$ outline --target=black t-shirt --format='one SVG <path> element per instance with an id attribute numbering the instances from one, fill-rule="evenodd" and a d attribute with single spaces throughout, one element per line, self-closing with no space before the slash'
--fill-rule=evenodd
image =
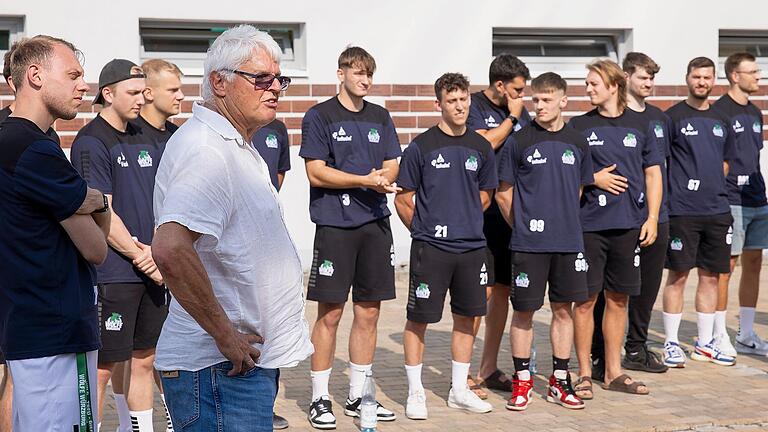
<path id="1" fill-rule="evenodd" d="M 283 173 L 291 169 L 289 146 L 290 146 L 288 134 L 285 124 L 279 120 L 275 120 L 256 132 L 251 140 L 254 147 L 259 153 L 267 165 L 271 181 L 275 188 L 279 189 L 278 177 L 278 173 Z"/>
<path id="2" fill-rule="evenodd" d="M 416 206 L 411 228 L 411 235 L 413 239 L 427 242 L 448 252 L 459 253 L 484 247 L 486 243 L 483 231 L 483 211 L 479 193 L 483 190 L 494 190 L 498 184 L 494 153 L 488 141 L 469 128 L 462 136 L 449 136 L 438 127 L 434 126 L 416 137 L 404 152 L 401 160 L 398 185 L 405 189 L 416 191 Z"/>
<path id="3" fill-rule="evenodd" d="M 309 109 L 303 118 L 302 129 L 302 141 L 299 155 L 304 159 L 323 160 L 328 166 L 347 173 L 358 175 L 367 175 L 374 169 L 381 169 L 384 161 L 395 159 L 401 155 L 400 146 L 393 122 L 388 111 L 381 106 L 364 101 L 363 109 L 358 112 L 350 111 L 343 106 L 336 96 Z M 310 186 L 310 217 L 315 224 L 345 228 L 357 227 L 378 219 L 390 216 L 386 195 L 367 188 L 341 189 L 333 189 Z"/>
<path id="4" fill-rule="evenodd" d="M 579 131 L 587 138 L 595 172 L 614 164 L 618 166 L 612 173 L 627 177 L 629 186 L 626 191 L 617 196 L 594 186 L 585 187 L 581 203 L 581 215 L 584 232 L 593 232 L 611 229 L 629 229 L 640 228 L 647 217 L 645 197 L 645 168 L 663 164 L 663 156 L 659 153 L 655 136 L 649 133 L 647 121 L 632 110 L 625 109 L 619 117 L 611 118 L 603 116 L 595 109 L 587 113 L 571 119 L 568 125 Z"/>
<path id="5" fill-rule="evenodd" d="M 758 207 L 768 205 L 765 181 L 760 168 L 760 152 L 763 147 L 763 117 L 760 109 L 750 102 L 746 105 L 737 104 L 727 93 L 714 103 L 715 107 L 724 113 L 728 118 L 731 130 L 734 134 L 736 151 L 733 159 L 730 160 L 730 166 L 728 175 L 726 179 L 729 203 L 733 205 L 749 207 Z"/>
<path id="6" fill-rule="evenodd" d="M 165 131 L 157 129 L 140 117 L 135 121 L 129 122 L 124 133 L 115 129 L 100 116 L 96 117 L 79 131 L 72 146 L 71 153 L 72 163 L 85 179 L 90 187 L 112 195 L 112 209 L 122 220 L 130 234 L 145 244 L 151 244 L 154 232 L 153 195 L 155 176 L 166 142 L 178 127 L 167 121 Z M 106 261 L 97 268 L 99 283 L 133 283 L 147 280 L 146 276 L 133 266 L 131 260 L 110 248 Z"/>
<path id="7" fill-rule="evenodd" d="M 711 106 L 706 110 L 697 110 L 683 101 L 668 109 L 667 114 L 672 122 L 670 145 L 671 149 L 669 169 L 670 216 L 700 216 L 715 215 L 730 212 L 723 166 L 723 161 L 729 161 L 735 157 L 734 133 L 729 130 L 730 120 L 719 110 Z"/>
<path id="8" fill-rule="evenodd" d="M 12 113 L 10 106 L 0 109 L 0 123 L 9 117 Z M 60 146 L 60 139 L 58 135 L 52 127 L 47 130 L 46 134 L 52 139 Z"/>
<path id="9" fill-rule="evenodd" d="M 574 129 L 565 127 L 558 132 L 550 132 L 533 121 L 531 125 L 509 137 L 499 158 L 499 179 L 513 186 L 513 217 L 514 221 L 509 248 L 514 251 L 538 253 L 575 253 L 584 251 L 582 227 L 580 221 L 580 188 L 594 182 L 593 171 L 589 147 L 584 136 Z"/>
<path id="10" fill-rule="evenodd" d="M 642 112 L 636 112 L 640 117 L 645 119 L 648 123 L 648 134 L 656 139 L 659 154 L 663 156 L 664 161 L 661 169 L 662 173 L 663 192 L 662 201 L 659 213 L 659 223 L 664 223 L 669 221 L 669 193 L 668 182 L 667 161 L 670 155 L 670 146 L 669 142 L 671 131 L 671 121 L 667 115 L 660 109 L 654 105 L 646 104 L 646 109 Z"/>
<path id="11" fill-rule="evenodd" d="M 85 199 L 87 184 L 67 159 L 59 145 L 27 119 L 11 117 L 0 124 L 0 250 L 0 335 L 0 349 L 9 361 L 91 351 L 99 348 L 99 341 L 94 272 L 92 267 L 82 256 L 60 223 L 74 214 Z"/>

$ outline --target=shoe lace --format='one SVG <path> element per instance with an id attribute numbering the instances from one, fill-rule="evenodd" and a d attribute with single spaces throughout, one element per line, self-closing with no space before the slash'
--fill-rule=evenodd
<path id="1" fill-rule="evenodd" d="M 668 357 L 675 357 L 679 356 L 679 346 L 675 344 L 671 343 L 667 343 L 669 344 L 665 344 L 664 350 Z"/>
<path id="2" fill-rule="evenodd" d="M 319 416 L 323 414 L 331 412 L 330 406 L 327 402 L 323 400 L 319 400 L 316 404 L 315 408 L 318 415 Z"/>

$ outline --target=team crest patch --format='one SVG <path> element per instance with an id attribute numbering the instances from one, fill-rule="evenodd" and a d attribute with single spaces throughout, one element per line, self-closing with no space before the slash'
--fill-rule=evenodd
<path id="1" fill-rule="evenodd" d="M 368 133 L 368 138 L 369 142 L 374 143 L 379 143 L 380 139 L 380 135 L 377 129 L 375 128 L 371 128 Z"/>
<path id="2" fill-rule="evenodd" d="M 676 251 L 681 251 L 683 248 L 683 243 L 681 239 L 679 238 L 673 238 L 670 243 L 670 249 Z"/>
<path id="3" fill-rule="evenodd" d="M 266 137 L 265 141 L 265 145 L 269 148 L 278 148 L 278 142 L 277 137 L 275 134 L 271 133 Z"/>
<path id="4" fill-rule="evenodd" d="M 429 298 L 431 293 L 428 284 L 424 283 L 420 283 L 418 287 L 415 290 L 415 294 L 417 298 L 427 299 Z"/>
<path id="5" fill-rule="evenodd" d="M 572 150 L 565 150 L 563 154 L 562 155 L 562 162 L 563 164 L 574 165 L 575 161 L 575 156 Z"/>
<path id="6" fill-rule="evenodd" d="M 319 267 L 318 271 L 320 275 L 331 277 L 332 275 L 333 277 L 334 269 L 332 261 L 328 260 L 324 260 L 322 264 Z"/>
<path id="7" fill-rule="evenodd" d="M 106 319 L 105 324 L 105 329 L 111 331 L 120 331 L 123 325 L 122 316 L 118 313 L 113 312 L 110 317 Z"/>
<path id="8" fill-rule="evenodd" d="M 759 133 L 762 131 L 762 127 L 759 121 L 755 121 L 752 126 L 753 132 L 755 133 Z"/>
<path id="9" fill-rule="evenodd" d="M 623 143 L 625 147 L 631 147 L 633 148 L 637 146 L 637 140 L 636 136 L 632 133 L 627 133 L 627 134 L 623 140 Z"/>
<path id="10" fill-rule="evenodd" d="M 715 124 L 713 128 L 713 134 L 718 137 L 723 137 L 724 134 L 723 129 L 719 124 Z"/>
<path id="11" fill-rule="evenodd" d="M 140 167 L 144 168 L 145 167 L 151 167 L 152 165 L 152 159 L 148 151 L 144 150 L 140 150 L 137 160 L 137 161 Z"/>
<path id="12" fill-rule="evenodd" d="M 662 126 L 660 124 L 656 124 L 654 128 L 654 133 L 657 138 L 663 138 L 664 136 L 664 134 Z"/>
<path id="13" fill-rule="evenodd" d="M 478 160 L 476 156 L 472 155 L 465 161 L 465 169 L 471 171 L 477 171 L 478 167 Z"/>
<path id="14" fill-rule="evenodd" d="M 527 288 L 528 287 L 530 282 L 527 274 L 523 272 L 519 273 L 515 280 L 515 283 L 517 287 Z"/>

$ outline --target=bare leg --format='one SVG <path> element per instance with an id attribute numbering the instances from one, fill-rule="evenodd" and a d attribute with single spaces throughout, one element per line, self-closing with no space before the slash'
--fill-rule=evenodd
<path id="1" fill-rule="evenodd" d="M 689 273 L 689 271 L 678 272 L 670 270 L 668 276 L 666 284 L 663 293 L 663 311 L 667 313 L 676 314 L 682 313 L 683 309 L 683 294 Z"/>
<path id="2" fill-rule="evenodd" d="M 587 300 L 583 302 L 576 303 L 574 310 L 574 340 L 579 367 L 578 375 L 591 377 L 592 372 L 590 356 L 594 326 L 593 310 L 599 293 L 592 296 Z"/>
<path id="3" fill-rule="evenodd" d="M 628 295 L 615 292 L 609 290 L 605 290 L 606 307 L 605 316 L 603 322 L 603 331 L 605 342 L 605 363 L 606 367 L 605 376 L 605 383 L 610 383 L 622 374 L 621 365 L 621 350 L 627 322 L 627 315 Z M 649 392 L 647 386 L 639 386 L 636 392 L 644 394 Z M 633 383 L 631 379 L 626 379 L 625 384 Z"/>
<path id="4" fill-rule="evenodd" d="M 702 269 L 698 269 L 698 285 L 696 295 L 696 311 L 703 313 L 715 313 L 718 301 L 718 284 L 719 274 L 710 272 Z M 706 343 L 709 341 L 701 341 L 701 343 Z"/>
<path id="5" fill-rule="evenodd" d="M 103 412 L 104 402 L 106 395 L 106 387 L 112 376 L 115 369 L 116 363 L 100 363 L 98 366 L 97 378 L 98 376 L 98 393 L 97 397 L 98 401 L 98 417 L 100 423 L 103 419 Z M 114 383 L 113 385 L 113 392 L 114 390 Z M 122 390 L 122 384 L 120 386 Z"/>
<path id="6" fill-rule="evenodd" d="M 510 287 L 508 285 L 496 284 L 489 288 L 487 315 L 485 317 L 485 331 L 483 349 L 480 366 L 478 373 L 478 378 L 484 379 L 494 373 L 498 368 L 497 362 L 502 338 L 506 325 L 509 308 Z"/>
<path id="7" fill-rule="evenodd" d="M 356 364 L 363 365 L 372 364 L 374 357 L 377 340 L 377 325 L 380 312 L 380 302 L 356 302 L 353 309 L 354 317 L 350 333 L 349 342 L 349 357 L 351 362 Z"/>
<path id="8" fill-rule="evenodd" d="M 717 311 L 727 311 L 728 294 L 730 279 L 735 267 L 738 256 L 735 256 L 730 258 L 730 272 L 726 274 L 719 274 L 718 283 L 718 290 Z M 744 279 L 742 275 L 742 280 Z"/>
<path id="9" fill-rule="evenodd" d="M 425 345 L 424 340 L 425 332 L 427 327 L 427 323 L 419 323 L 407 320 L 405 326 L 403 342 L 404 346 L 404 350 L 405 364 L 409 366 L 415 366 L 421 364 L 423 361 L 423 354 Z"/>
<path id="10" fill-rule="evenodd" d="M 513 357 L 523 358 L 527 358 L 531 356 L 531 347 L 533 339 L 533 334 L 532 323 L 534 311 L 513 311 L 510 327 L 510 337 L 511 349 Z"/>
<path id="11" fill-rule="evenodd" d="M 557 302 L 549 304 L 552 310 L 552 317 L 550 335 L 552 346 L 554 356 L 561 359 L 565 359 L 570 357 L 571 353 L 572 342 L 574 338 L 574 324 L 572 307 L 572 303 L 560 303 Z"/>
<path id="12" fill-rule="evenodd" d="M 343 313 L 344 304 L 318 303 L 318 311 L 317 318 L 312 333 L 311 339 L 315 350 L 311 357 L 311 371 L 322 371 L 332 368 L 333 360 L 335 354 L 337 329 Z"/>
<path id="13" fill-rule="evenodd" d="M 130 411 L 143 411 L 152 409 L 153 405 L 153 381 L 154 369 L 153 364 L 155 356 L 155 349 L 148 349 L 146 350 L 133 350 L 130 368 L 128 372 L 129 380 L 129 385 L 126 392 L 127 403 Z"/>
<path id="14" fill-rule="evenodd" d="M 759 280 L 762 261 L 762 250 L 744 250 L 742 256 L 741 260 L 742 266 L 742 270 L 739 288 L 739 305 L 743 307 L 756 307 L 759 294 Z"/>
<path id="15" fill-rule="evenodd" d="M 454 361 L 462 363 L 470 363 L 471 361 L 474 338 L 474 317 L 469 317 L 453 314 L 453 326 L 451 346 L 452 358 Z"/>

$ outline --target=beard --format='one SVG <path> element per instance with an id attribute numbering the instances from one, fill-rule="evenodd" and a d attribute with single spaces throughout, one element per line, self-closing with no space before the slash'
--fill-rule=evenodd
<path id="1" fill-rule="evenodd" d="M 57 98 L 47 92 L 43 92 L 42 99 L 45 106 L 54 119 L 70 120 L 75 118 L 78 112 L 78 108 L 69 106 L 62 98 Z"/>
<path id="2" fill-rule="evenodd" d="M 712 88 L 708 88 L 704 94 L 697 94 L 695 90 L 691 89 L 689 92 L 691 96 L 692 97 L 698 100 L 706 100 L 712 92 Z"/>

